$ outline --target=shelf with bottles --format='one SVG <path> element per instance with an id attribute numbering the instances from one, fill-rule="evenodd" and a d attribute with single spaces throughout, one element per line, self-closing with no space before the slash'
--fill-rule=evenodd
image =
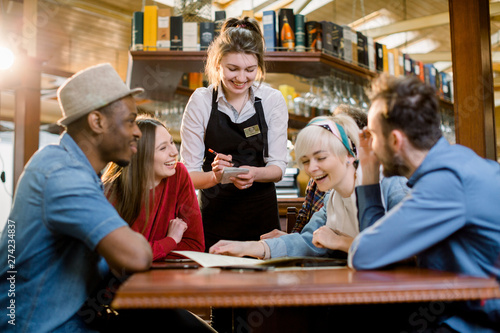
<path id="1" fill-rule="evenodd" d="M 177 84 L 184 72 L 203 72 L 206 59 L 206 51 L 130 51 L 129 62 L 127 76 L 127 83 L 131 88 L 140 87 L 145 89 L 144 97 L 153 100 L 167 101 L 172 99 L 177 89 Z M 314 78 L 322 76 L 333 68 L 339 70 L 348 75 L 369 79 L 377 75 L 369 70 L 352 64 L 322 52 L 289 52 L 276 51 L 265 53 L 266 71 L 274 73 L 288 73 L 307 78 Z"/>

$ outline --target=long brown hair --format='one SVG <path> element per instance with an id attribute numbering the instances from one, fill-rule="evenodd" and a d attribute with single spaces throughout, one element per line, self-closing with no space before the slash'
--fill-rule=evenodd
<path id="1" fill-rule="evenodd" d="M 154 170 L 153 166 L 154 160 L 156 129 L 160 126 L 166 128 L 166 126 L 159 120 L 147 115 L 140 115 L 137 119 L 137 123 L 142 133 L 142 136 L 138 143 L 137 152 L 133 156 L 129 165 L 125 167 L 121 167 L 113 162 L 109 163 L 102 177 L 105 188 L 105 193 L 120 215 L 131 226 L 139 216 L 143 204 L 146 210 L 146 221 L 148 221 L 150 208 L 150 201 L 149 190 L 153 187 L 154 181 Z M 151 198 L 154 198 L 154 189 Z"/>
<path id="2" fill-rule="evenodd" d="M 261 82 L 264 78 L 265 73 L 264 52 L 264 40 L 262 32 L 257 21 L 247 16 L 242 19 L 234 18 L 230 18 L 226 20 L 221 29 L 221 33 L 210 45 L 207 51 L 207 60 L 205 68 L 205 73 L 209 82 L 216 90 L 220 82 L 220 77 L 218 71 L 222 57 L 229 53 L 241 53 L 256 55 L 259 72 L 256 79 Z"/>

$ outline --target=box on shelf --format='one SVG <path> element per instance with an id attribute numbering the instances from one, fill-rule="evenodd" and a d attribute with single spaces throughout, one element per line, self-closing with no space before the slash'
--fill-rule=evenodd
<path id="1" fill-rule="evenodd" d="M 170 18 L 171 32 L 171 50 L 181 51 L 183 48 L 183 17 L 181 16 L 173 16 Z"/>
<path id="2" fill-rule="evenodd" d="M 183 22 L 182 27 L 182 50 L 187 51 L 197 51 L 199 50 L 198 43 L 198 23 L 194 22 Z"/>
<path id="3" fill-rule="evenodd" d="M 376 67 L 376 54 L 375 45 L 374 41 L 372 37 L 367 37 L 368 57 L 368 69 L 375 72 L 377 68 Z"/>
<path id="4" fill-rule="evenodd" d="M 357 37 L 356 35 L 350 27 L 346 25 L 343 25 L 342 28 L 343 28 L 344 48 L 344 60 L 351 63 L 357 61 Z M 356 57 L 354 57 L 354 54 L 356 54 Z"/>
<path id="5" fill-rule="evenodd" d="M 170 50 L 170 20 L 171 12 L 170 8 L 159 8 L 157 14 L 157 24 L 158 28 L 157 33 L 157 45 L 158 49 Z"/>
<path id="6" fill-rule="evenodd" d="M 131 47 L 131 51 L 136 51 L 143 50 L 143 39 L 144 19 L 144 15 L 143 11 L 133 12 L 132 25 Z"/>
<path id="7" fill-rule="evenodd" d="M 334 51 L 332 42 L 333 38 L 332 36 L 333 34 L 333 23 L 328 21 L 321 21 L 320 23 L 322 27 L 322 50 L 326 53 L 332 55 Z"/>
<path id="8" fill-rule="evenodd" d="M 222 26 L 226 19 L 226 13 L 223 9 L 222 11 L 215 11 L 214 28 L 214 38 L 216 38 L 220 33 Z"/>
<path id="9" fill-rule="evenodd" d="M 383 71 L 388 74 L 389 70 L 388 55 L 387 46 L 384 44 L 382 44 L 383 58 Z"/>
<path id="10" fill-rule="evenodd" d="M 144 20 L 143 31 L 144 35 L 143 38 L 144 46 L 144 50 L 149 51 L 157 51 L 157 17 L 158 7 L 156 6 L 149 5 L 144 7 Z"/>
<path id="11" fill-rule="evenodd" d="M 306 37 L 306 46 L 309 50 L 313 52 L 322 50 L 322 28 L 321 23 L 320 23 L 316 21 L 308 21 L 305 23 Z"/>
<path id="12" fill-rule="evenodd" d="M 200 49 L 202 50 L 206 50 L 214 38 L 214 22 L 200 22 L 199 27 Z"/>
<path id="13" fill-rule="evenodd" d="M 343 58 L 344 48 L 343 29 L 342 26 L 339 25 L 332 22 L 332 44 L 333 52 L 334 56 L 341 58 Z"/>
<path id="14" fill-rule="evenodd" d="M 358 31 L 357 33 L 356 31 L 357 39 L 357 48 L 358 64 L 365 68 L 368 68 L 369 64 L 368 58 L 368 54 L 367 37 L 362 33 Z"/>
<path id="15" fill-rule="evenodd" d="M 424 81 L 435 88 L 436 88 L 436 77 L 437 73 L 436 69 L 433 64 L 424 64 Z"/>
<path id="16" fill-rule="evenodd" d="M 413 61 L 414 68 L 414 72 L 416 76 L 420 78 L 423 82 L 425 82 L 424 71 L 423 62 L 416 60 Z"/>
<path id="17" fill-rule="evenodd" d="M 276 33 L 276 13 L 272 10 L 263 12 L 262 22 L 263 26 L 263 33 L 265 42 L 266 50 L 269 51 L 274 51 L 278 45 L 277 46 Z"/>
<path id="18" fill-rule="evenodd" d="M 408 54 L 404 54 L 404 75 L 406 76 L 415 74 L 414 73 L 414 68 L 413 61 Z"/>
<path id="19" fill-rule="evenodd" d="M 305 21 L 305 16 L 300 14 L 296 14 L 295 17 L 295 45 L 296 51 L 301 52 L 305 51 L 306 42 Z"/>
<path id="20" fill-rule="evenodd" d="M 404 72 L 402 72 L 402 66 L 399 64 L 402 62 L 400 52 L 397 48 L 393 48 L 395 49 L 388 49 L 387 52 L 389 59 L 389 73 L 390 75 L 399 76 L 404 75 Z"/>
<path id="21" fill-rule="evenodd" d="M 376 66 L 376 70 L 382 72 L 384 69 L 384 59 L 383 46 L 381 43 L 375 42 L 375 52 L 376 58 L 375 62 Z"/>
<path id="22" fill-rule="evenodd" d="M 203 74 L 198 72 L 193 72 L 189 73 L 189 83 L 188 87 L 193 90 L 197 89 L 198 88 L 203 87 Z"/>

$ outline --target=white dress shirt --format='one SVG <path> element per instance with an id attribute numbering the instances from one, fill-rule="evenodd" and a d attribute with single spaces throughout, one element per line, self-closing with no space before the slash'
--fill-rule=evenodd
<path id="1" fill-rule="evenodd" d="M 260 86 L 255 85 L 250 88 L 250 98 L 239 113 L 228 103 L 220 86 L 219 86 L 217 99 L 218 103 L 218 110 L 229 116 L 234 123 L 241 123 L 247 120 L 256 113 L 254 106 L 255 97 L 260 97 L 268 129 L 268 158 L 263 158 L 266 165 L 275 165 L 281 168 L 283 175 L 287 164 L 287 142 L 288 112 L 285 100 L 281 92 L 262 83 Z M 181 160 L 189 171 L 201 171 L 204 158 L 205 146 L 204 141 L 206 130 L 210 117 L 212 106 L 212 100 L 213 86 L 205 88 L 199 88 L 192 94 L 184 112 L 180 132 L 182 141 L 180 151 Z"/>

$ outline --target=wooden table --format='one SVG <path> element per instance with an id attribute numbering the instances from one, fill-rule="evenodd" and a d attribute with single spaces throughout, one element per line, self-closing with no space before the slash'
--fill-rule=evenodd
<path id="1" fill-rule="evenodd" d="M 411 302 L 432 301 L 441 300 L 448 301 L 495 298 L 500 298 L 500 287 L 494 279 L 470 277 L 451 273 L 409 268 L 399 268 L 391 270 L 371 271 L 355 271 L 348 268 L 284 271 L 249 272 L 229 271 L 212 268 L 200 269 L 154 269 L 131 276 L 118 290 L 112 305 L 117 308 L 157 308 L 202 307 L 208 306 L 221 307 L 290 306 Z"/>
<path id="2" fill-rule="evenodd" d="M 310 306 L 361 304 L 396 303 L 473 300 L 495 298 L 500 298 L 499 284 L 492 278 L 478 278 L 443 272 L 404 267 L 387 270 L 371 271 L 355 271 L 346 267 L 329 269 L 255 272 L 249 271 L 229 271 L 212 268 L 190 269 L 154 269 L 131 276 L 118 290 L 112 305 L 116 308 L 187 308 L 220 307 L 254 309 L 268 307 L 272 307 L 274 315 L 281 309 L 288 309 L 286 314 L 276 315 L 275 321 L 280 323 L 264 326 L 260 323 L 263 332 L 280 331 L 289 323 L 288 331 L 309 331 L 308 324 L 298 319 Z M 253 332 L 260 331 L 253 328 Z M 255 311 L 249 314 L 256 315 Z"/>

